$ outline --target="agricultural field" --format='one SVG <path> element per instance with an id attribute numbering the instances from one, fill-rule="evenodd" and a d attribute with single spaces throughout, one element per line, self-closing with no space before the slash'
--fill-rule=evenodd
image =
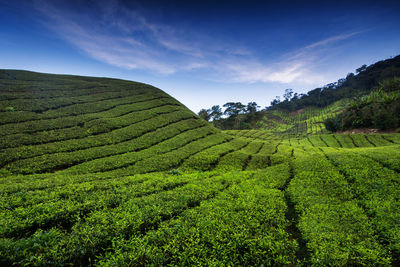
<path id="1" fill-rule="evenodd" d="M 332 118 L 341 113 L 350 102 L 348 99 L 343 99 L 324 108 L 310 107 L 304 108 L 294 112 L 290 112 L 282 110 L 276 110 L 266 111 L 266 114 L 263 119 L 259 124 L 260 128 L 272 134 L 289 137 L 304 137 L 313 134 L 325 134 L 330 132 L 325 129 L 324 121 L 329 118 Z"/>
<path id="2" fill-rule="evenodd" d="M 263 129 L 220 131 L 201 119 L 176 100 L 162 91 L 149 85 L 114 79 L 39 74 L 28 72 L 1 70 L 0 78 L 0 266 L 7 266 L 178 266 L 263 266 L 280 265 L 303 266 L 337 266 L 368 265 L 397 266 L 400 261 L 400 134 L 332 134 L 323 129 L 308 131 L 308 122 L 312 125 L 341 108 L 341 103 L 316 111 L 309 110 L 295 115 L 277 113 L 288 126 L 282 132 Z M 290 132 L 289 127 L 302 130 Z"/>

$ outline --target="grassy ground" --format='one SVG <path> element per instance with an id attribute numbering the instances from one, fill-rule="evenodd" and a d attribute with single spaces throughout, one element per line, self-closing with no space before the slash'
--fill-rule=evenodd
<path id="1" fill-rule="evenodd" d="M 0 102 L 2 109 L 0 123 L 1 144 L 0 157 L 0 265 L 75 266 L 212 265 L 321 265 L 347 266 L 352 265 L 395 265 L 399 263 L 400 241 L 400 134 L 308 134 L 285 134 L 268 130 L 218 131 L 199 119 L 181 104 L 158 89 L 147 85 L 118 80 L 81 77 L 42 75 L 26 72 L 0 71 Z M 288 127 L 298 123 L 286 120 Z"/>

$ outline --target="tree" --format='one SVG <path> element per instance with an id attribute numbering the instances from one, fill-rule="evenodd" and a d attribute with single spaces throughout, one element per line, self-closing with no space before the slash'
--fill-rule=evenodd
<path id="1" fill-rule="evenodd" d="M 247 112 L 252 113 L 256 113 L 259 107 L 260 108 L 260 106 L 258 106 L 256 102 L 249 102 L 247 105 L 246 110 Z"/>
<path id="2" fill-rule="evenodd" d="M 234 116 L 234 117 L 244 112 L 246 106 L 244 105 L 240 102 L 229 102 L 225 104 L 222 106 L 226 108 L 224 112 L 224 114 L 230 117 L 230 116 Z"/>
<path id="3" fill-rule="evenodd" d="M 241 122 L 242 118 L 239 116 L 238 115 L 245 112 L 246 108 L 247 107 L 240 102 L 229 102 L 225 104 L 224 103 L 223 107 L 226 107 L 224 114 L 228 116 L 227 121 L 229 123 L 234 122 L 235 128 L 238 129 L 239 129 Z"/>
<path id="4" fill-rule="evenodd" d="M 356 69 L 356 73 L 360 73 L 366 70 L 367 69 L 367 65 L 365 64 L 360 67 L 361 68 Z"/>
<path id="5" fill-rule="evenodd" d="M 213 120 L 217 120 L 221 118 L 222 114 L 223 114 L 222 111 L 221 107 L 218 105 L 213 105 L 211 109 L 210 116 Z"/>
<path id="6" fill-rule="evenodd" d="M 346 77 L 346 80 L 348 80 L 354 77 L 355 76 L 354 73 L 348 73 Z"/>
<path id="7" fill-rule="evenodd" d="M 284 90 L 286 91 L 285 92 L 283 96 L 285 100 L 285 101 L 289 101 L 292 97 L 293 93 L 293 89 L 289 88 Z"/>
<path id="8" fill-rule="evenodd" d="M 335 89 L 337 87 L 337 83 L 335 81 L 334 83 L 330 83 L 325 85 L 323 88 L 326 89 Z"/>
<path id="9" fill-rule="evenodd" d="M 276 96 L 274 100 L 272 102 L 271 100 L 271 104 L 270 102 L 271 106 L 273 106 L 278 104 L 282 101 L 280 101 L 280 96 Z"/>
<path id="10" fill-rule="evenodd" d="M 337 83 L 337 87 L 341 87 L 346 81 L 346 78 L 342 78 L 338 80 Z"/>
<path id="11" fill-rule="evenodd" d="M 207 121 L 211 120 L 210 119 L 210 110 L 208 109 L 209 110 L 203 109 L 201 109 L 198 114 L 199 117 Z"/>

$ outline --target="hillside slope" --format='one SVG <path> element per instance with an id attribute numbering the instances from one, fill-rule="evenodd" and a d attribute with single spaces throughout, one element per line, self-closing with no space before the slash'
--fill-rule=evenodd
<path id="1" fill-rule="evenodd" d="M 327 134 L 320 122 L 340 111 L 346 103 L 338 102 L 324 108 L 305 109 L 296 113 L 272 110 L 270 116 L 265 118 L 266 129 L 219 131 L 198 117 L 177 101 L 159 89 L 144 84 L 113 79 L 41 74 L 29 72 L 2 70 L 0 74 L 0 266 L 226 266 L 287 266 L 398 266 L 400 261 L 400 134 Z"/>
<path id="2" fill-rule="evenodd" d="M 100 172 L 125 168 L 130 173 L 164 170 L 179 166 L 184 159 L 211 146 L 225 142 L 231 139 L 206 123 L 179 102 L 164 92 L 152 86 L 140 83 L 115 79 L 45 74 L 13 70 L 0 70 L 0 173 L 5 174 L 25 174 L 54 172 L 63 170 L 75 173 Z"/>
<path id="3" fill-rule="evenodd" d="M 285 109 L 289 111 L 293 111 L 308 107 L 325 107 L 339 100 L 362 96 L 369 93 L 383 81 L 389 79 L 400 76 L 400 55 L 397 56 L 386 60 L 379 61 L 369 66 L 364 65 L 360 68 L 356 70 L 357 74 L 349 73 L 346 78 L 339 79 L 338 81 L 328 84 L 321 88 L 316 88 L 308 92 L 307 94 L 294 96 L 289 100 L 282 101 L 272 105 L 271 109 Z"/>

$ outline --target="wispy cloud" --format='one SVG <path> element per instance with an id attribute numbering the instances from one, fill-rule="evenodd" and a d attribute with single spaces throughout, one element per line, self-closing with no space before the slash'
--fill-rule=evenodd
<path id="1" fill-rule="evenodd" d="M 260 60 L 251 59 L 239 62 L 225 62 L 224 66 L 230 73 L 232 80 L 239 82 L 246 82 L 250 83 L 263 82 L 265 83 L 272 82 L 287 84 L 295 82 L 305 84 L 320 84 L 328 81 L 323 77 L 317 69 L 318 65 L 318 61 L 320 61 L 323 53 L 332 48 L 331 46 L 340 41 L 348 39 L 362 32 L 352 32 L 354 33 L 343 34 L 330 37 L 316 42 L 296 50 L 283 56 L 281 60 L 273 62 L 264 63 Z"/>
<path id="2" fill-rule="evenodd" d="M 200 69 L 207 70 L 210 76 L 203 78 L 244 83 L 296 83 L 310 84 L 324 82 L 324 78 L 315 70 L 317 58 L 320 58 L 321 53 L 336 43 L 350 38 L 361 32 L 355 32 L 332 36 L 308 45 L 294 51 L 273 62 L 258 58 L 247 48 L 233 45 L 220 45 L 224 42 L 211 36 L 203 36 L 194 32 L 188 33 L 183 29 L 151 21 L 137 9 L 129 9 L 117 0 L 92 2 L 95 6 L 81 8 L 92 8 L 91 12 L 79 12 L 80 7 L 70 8 L 60 8 L 51 1 L 41 0 L 35 0 L 36 7 L 44 19 L 44 23 L 66 40 L 94 59 L 119 67 L 129 69 L 142 69 L 167 75 L 179 72 L 191 71 Z"/>
<path id="3" fill-rule="evenodd" d="M 344 34 L 334 36 L 318 41 L 307 46 L 303 48 L 303 50 L 314 49 L 325 46 L 338 41 L 345 40 L 355 35 L 362 33 L 364 31 L 358 31 L 356 32 L 355 32 Z"/>
<path id="4" fill-rule="evenodd" d="M 133 10 L 122 8 L 120 3 L 113 1 L 100 2 L 95 8 L 99 12 L 81 13 L 66 9 L 60 9 L 46 1 L 36 1 L 36 7 L 40 12 L 46 25 L 57 33 L 63 38 L 77 47 L 93 58 L 115 66 L 130 69 L 145 69 L 163 74 L 171 74 L 183 70 L 187 70 L 204 67 L 202 51 L 194 44 L 183 39 L 176 30 L 170 27 L 149 22 L 144 16 Z M 93 14 L 101 14 L 97 17 L 89 17 Z"/>

